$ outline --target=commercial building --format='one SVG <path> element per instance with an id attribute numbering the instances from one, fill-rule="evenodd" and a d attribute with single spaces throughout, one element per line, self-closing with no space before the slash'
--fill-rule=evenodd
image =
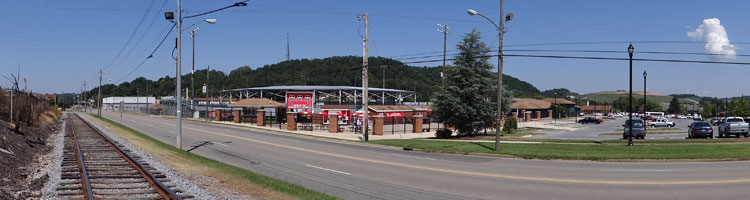
<path id="1" fill-rule="evenodd" d="M 157 103 L 156 98 L 154 97 L 107 97 L 102 99 L 102 109 L 109 110 L 118 110 L 133 112 L 139 112 L 140 108 L 146 109 L 149 104 L 153 104 Z"/>

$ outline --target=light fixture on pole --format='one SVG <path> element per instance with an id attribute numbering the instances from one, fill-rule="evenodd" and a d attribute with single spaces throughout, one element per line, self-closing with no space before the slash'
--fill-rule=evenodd
<path id="1" fill-rule="evenodd" d="M 647 90 L 646 83 L 647 77 L 647 73 L 644 69 L 643 75 L 644 79 L 644 100 L 643 107 L 644 125 L 644 133 L 648 134 L 647 133 L 647 127 L 645 123 L 645 119 L 647 106 L 647 99 L 646 101 L 647 95 Z"/>
<path id="2" fill-rule="evenodd" d="M 467 12 L 470 16 L 478 15 L 484 18 L 490 22 L 498 31 L 499 44 L 498 47 L 498 61 L 497 76 L 498 80 L 497 113 L 495 129 L 496 132 L 495 137 L 495 151 L 499 153 L 500 133 L 501 128 L 503 115 L 502 110 L 502 101 L 503 85 L 502 87 L 503 54 L 502 50 L 503 46 L 503 35 L 505 31 L 504 27 L 504 23 L 511 20 L 513 17 L 512 13 L 504 16 L 504 12 L 503 7 L 504 1 L 502 0 L 500 2 L 500 16 L 499 25 L 492 20 L 486 16 L 472 9 L 468 9 Z"/>
<path id="3" fill-rule="evenodd" d="M 632 95 L 632 61 L 634 50 L 634 48 L 631 43 L 628 48 L 629 60 L 630 65 L 629 78 L 629 89 L 630 87 L 629 94 L 629 121 L 627 124 L 629 131 L 628 138 L 628 142 L 627 146 L 633 146 L 632 135 L 633 129 L 632 131 L 633 126 L 632 115 L 633 112 L 632 107 L 633 96 Z"/>
<path id="4" fill-rule="evenodd" d="M 216 19 L 206 19 L 195 23 L 183 29 L 182 24 L 183 19 L 196 17 L 212 13 L 233 7 L 247 6 L 247 0 L 241 2 L 235 3 L 232 5 L 206 12 L 194 15 L 182 17 L 181 1 L 177 0 L 177 15 L 173 12 L 165 12 L 165 19 L 170 20 L 174 22 L 177 29 L 176 50 L 177 51 L 176 58 L 176 87 L 175 89 L 176 93 L 175 97 L 176 105 L 176 120 L 177 132 L 176 147 L 182 150 L 182 110 L 181 77 L 181 35 L 183 31 L 197 24 L 202 22 L 206 22 L 212 24 L 216 23 Z M 153 56 L 150 54 L 149 58 Z"/>

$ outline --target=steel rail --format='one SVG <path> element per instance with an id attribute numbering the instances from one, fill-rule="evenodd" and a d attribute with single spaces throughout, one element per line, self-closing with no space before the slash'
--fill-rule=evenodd
<path id="1" fill-rule="evenodd" d="M 73 145 L 74 149 L 75 147 L 75 152 L 78 158 L 78 163 L 80 171 L 79 170 L 80 175 L 79 176 L 82 182 L 82 189 L 84 189 L 83 194 L 85 199 L 93 200 L 94 198 L 89 179 L 86 167 L 84 161 L 83 156 L 80 150 L 80 148 L 72 121 L 69 121 L 69 127 L 71 131 L 71 137 Z"/>
<path id="2" fill-rule="evenodd" d="M 150 171 L 145 169 L 144 165 L 135 159 L 128 153 L 115 144 L 107 137 L 102 134 L 98 129 L 94 128 L 91 124 L 84 120 L 80 117 L 82 116 L 76 115 L 85 125 L 97 135 L 101 138 L 110 146 L 117 150 L 117 152 L 131 164 L 150 184 L 156 191 L 159 195 L 165 199 L 182 200 L 182 198 L 156 178 Z"/>

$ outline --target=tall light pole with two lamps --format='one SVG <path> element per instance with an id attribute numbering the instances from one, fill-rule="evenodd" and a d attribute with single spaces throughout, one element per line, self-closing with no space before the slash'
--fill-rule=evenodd
<path id="1" fill-rule="evenodd" d="M 486 16 L 472 9 L 468 9 L 467 12 L 470 16 L 477 15 L 481 16 L 490 22 L 498 31 L 499 42 L 498 51 L 498 63 L 497 74 L 498 78 L 497 115 L 497 121 L 495 127 L 496 134 L 495 135 L 495 151 L 499 152 L 500 134 L 501 129 L 503 113 L 502 112 L 502 94 L 503 90 L 502 81 L 503 59 L 502 46 L 503 48 L 503 35 L 505 31 L 504 22 L 512 20 L 513 14 L 511 13 L 504 17 L 503 5 L 505 1 L 501 0 L 500 3 L 500 16 L 499 25 L 492 20 Z"/>
<path id="2" fill-rule="evenodd" d="M 175 87 L 176 94 L 175 98 L 176 104 L 176 119 L 177 135 L 176 144 L 177 148 L 182 149 L 182 115 L 181 72 L 181 36 L 182 32 L 197 24 L 202 22 L 206 22 L 212 24 L 216 23 L 216 19 L 206 19 L 195 23 L 183 29 L 182 24 L 182 20 L 186 18 L 198 17 L 203 15 L 212 13 L 233 7 L 247 6 L 247 0 L 240 2 L 221 8 L 199 14 L 183 17 L 181 7 L 181 1 L 177 0 L 177 8 L 176 12 L 177 16 L 175 16 L 175 13 L 170 11 L 165 13 L 165 18 L 168 20 L 174 20 L 175 25 L 177 29 L 176 50 L 177 48 L 176 63 L 176 89 Z"/>
<path id="3" fill-rule="evenodd" d="M 629 119 L 627 125 L 629 130 L 628 137 L 628 142 L 627 146 L 633 146 L 633 142 L 632 138 L 633 136 L 632 131 L 633 133 L 632 127 L 633 129 L 632 112 L 633 114 L 632 106 L 633 102 L 632 85 L 632 78 L 633 80 L 632 73 L 632 61 L 634 50 L 634 48 L 631 43 L 628 48 L 629 60 L 630 65 L 629 82 L 629 90 L 630 88 L 629 95 Z"/>

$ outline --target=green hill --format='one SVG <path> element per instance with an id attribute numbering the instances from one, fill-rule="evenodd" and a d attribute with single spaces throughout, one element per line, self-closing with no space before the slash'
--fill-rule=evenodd
<path id="1" fill-rule="evenodd" d="M 621 97 L 625 97 L 629 95 L 629 92 L 625 91 L 606 91 L 604 92 L 599 92 L 583 95 L 585 96 L 581 98 L 587 98 L 594 101 L 604 103 L 611 103 Z M 671 96 L 655 93 L 648 92 L 646 97 L 648 101 L 651 101 L 659 103 L 669 103 L 674 96 Z M 688 98 L 678 97 L 680 103 L 691 104 L 695 102 L 688 100 Z M 643 98 L 643 91 L 633 91 L 634 98 Z"/>
<path id="2" fill-rule="evenodd" d="M 229 89 L 282 85 L 328 85 L 361 86 L 361 69 L 362 57 L 356 56 L 336 56 L 322 59 L 299 59 L 281 62 L 260 67 L 254 69 L 248 66 L 239 67 L 227 73 L 221 71 L 211 70 L 210 75 L 210 91 Z M 370 87 L 384 87 L 393 89 L 412 90 L 418 91 L 418 101 L 428 101 L 440 91 L 441 83 L 440 73 L 442 67 L 431 67 L 409 66 L 395 60 L 379 57 L 370 57 L 369 79 Z M 129 82 L 125 82 L 118 85 L 102 85 L 102 92 L 103 96 L 132 96 L 139 92 L 142 95 L 147 93 L 156 96 L 169 96 L 174 94 L 175 80 L 171 76 L 166 76 L 154 81 L 141 77 Z M 542 97 L 541 92 L 532 84 L 504 74 L 503 83 L 507 89 L 512 91 L 515 97 L 531 97 L 538 98 Z M 195 72 L 195 92 L 200 91 L 202 84 L 207 78 L 206 68 Z M 189 89 L 191 83 L 190 74 L 182 76 L 182 86 Z M 95 92 L 98 88 L 93 88 L 90 92 Z"/>

